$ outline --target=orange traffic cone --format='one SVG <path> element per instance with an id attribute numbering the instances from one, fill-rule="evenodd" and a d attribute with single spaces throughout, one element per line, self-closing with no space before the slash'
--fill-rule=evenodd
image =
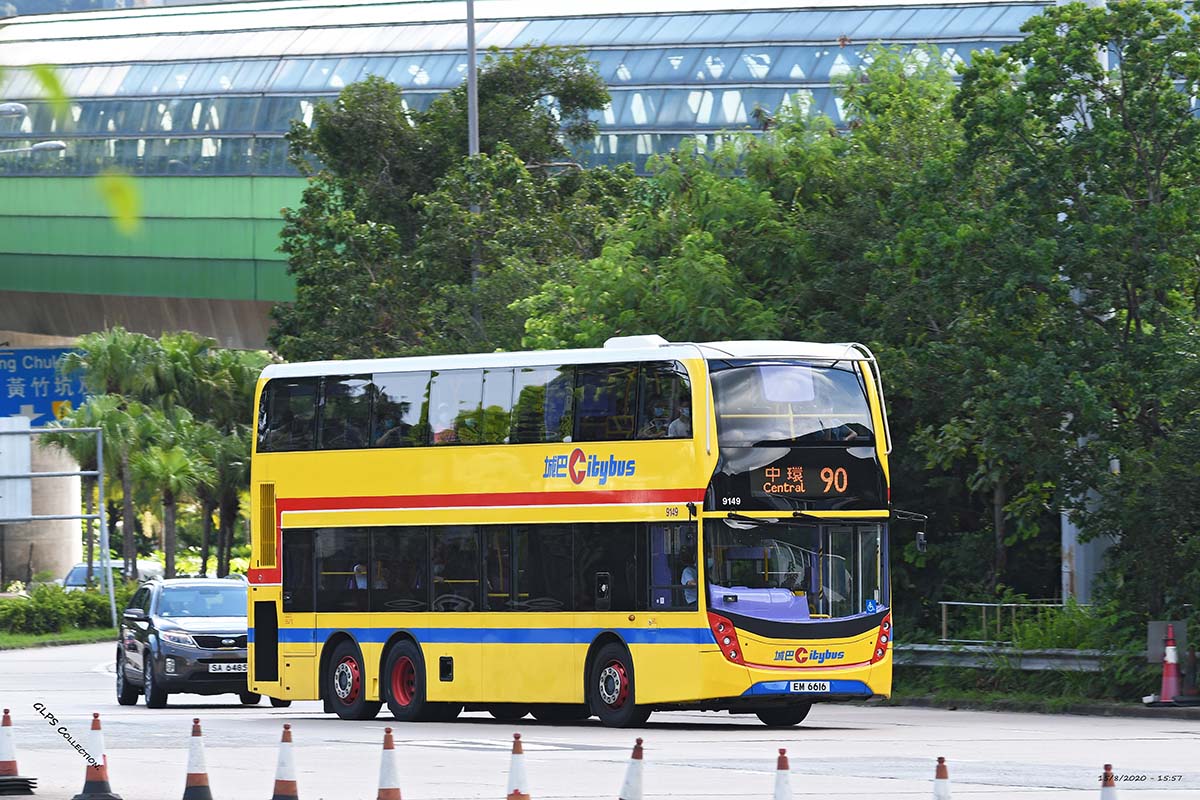
<path id="1" fill-rule="evenodd" d="M 199 718 L 194 718 L 190 740 L 185 787 L 182 800 L 212 800 L 212 795 L 210 790 L 205 761 L 200 722 Z"/>
<path id="2" fill-rule="evenodd" d="M 524 764 L 523 750 L 521 740 L 521 734 L 514 733 L 507 794 L 507 800 L 531 800 L 531 795 L 526 791 L 529 787 Z"/>
<path id="3" fill-rule="evenodd" d="M 292 749 L 291 724 L 284 723 L 280 747 L 278 755 L 276 775 L 273 793 L 271 800 L 298 800 L 296 775 Z"/>
<path id="4" fill-rule="evenodd" d="M 944 757 L 938 757 L 933 788 L 933 796 L 934 800 L 950 800 L 951 794 L 948 772 Z"/>
<path id="5" fill-rule="evenodd" d="M 1111 764 L 1105 764 L 1100 795 L 1100 800 L 1116 800 L 1117 796 L 1117 792 Z"/>
<path id="6" fill-rule="evenodd" d="M 639 737 L 635 742 L 630 761 L 619 796 L 619 800 L 642 800 L 643 796 L 642 782 L 643 764 L 643 739 Z"/>
<path id="7" fill-rule="evenodd" d="M 107 768 L 107 760 L 100 720 L 98 713 L 93 713 L 88 751 L 91 757 L 89 766 L 85 768 L 85 783 L 81 792 L 72 798 L 72 800 L 121 800 L 120 796 L 112 792 L 109 783 Z"/>
<path id="8" fill-rule="evenodd" d="M 774 800 L 792 800 L 792 794 L 790 784 L 790 768 L 785 748 L 780 748 L 777 763 L 774 794 Z"/>
<path id="9" fill-rule="evenodd" d="M 1178 658 L 1173 624 L 1168 623 L 1164 652 L 1163 673 L 1160 694 L 1160 703 L 1172 703 L 1175 697 L 1180 694 L 1180 685 L 1178 667 Z"/>
<path id="10" fill-rule="evenodd" d="M 14 739 L 10 711 L 6 707 L 3 711 L 3 718 L 0 724 L 0 795 L 15 795 L 20 794 L 31 795 L 36 785 L 36 778 L 20 777 L 16 757 Z"/>
<path id="11" fill-rule="evenodd" d="M 388 726 L 385 730 L 379 776 L 379 786 L 376 800 L 402 800 L 395 759 L 395 750 L 392 729 Z"/>

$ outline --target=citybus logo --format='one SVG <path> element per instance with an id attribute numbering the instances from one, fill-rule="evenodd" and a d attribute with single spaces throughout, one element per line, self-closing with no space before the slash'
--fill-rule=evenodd
<path id="1" fill-rule="evenodd" d="M 600 486 L 605 485 L 610 478 L 621 477 L 630 477 L 634 475 L 636 466 L 634 459 L 623 460 L 610 453 L 606 458 L 587 454 L 581 448 L 576 448 L 571 453 L 550 456 L 545 459 L 543 478 L 550 479 L 566 478 L 578 486 L 587 478 L 598 478 Z"/>
<path id="2" fill-rule="evenodd" d="M 773 660 L 777 662 L 782 661 L 794 661 L 799 664 L 810 662 L 822 664 L 828 661 L 835 661 L 845 659 L 845 651 L 835 651 L 827 649 L 810 651 L 803 647 L 799 647 L 794 650 L 780 650 L 776 652 Z"/>

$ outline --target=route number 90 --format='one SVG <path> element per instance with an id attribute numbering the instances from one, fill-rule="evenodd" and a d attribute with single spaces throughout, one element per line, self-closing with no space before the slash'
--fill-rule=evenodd
<path id="1" fill-rule="evenodd" d="M 832 490 L 838 493 L 843 493 L 847 490 L 848 484 L 848 476 L 845 468 L 836 468 L 826 467 L 820 470 L 820 477 L 824 484 L 824 493 L 828 494 Z"/>

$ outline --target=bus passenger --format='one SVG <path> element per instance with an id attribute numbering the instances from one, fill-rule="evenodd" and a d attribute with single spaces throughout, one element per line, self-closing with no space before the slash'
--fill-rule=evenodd
<path id="1" fill-rule="evenodd" d="M 368 585 L 367 570 L 365 565 L 360 563 L 353 566 L 353 573 L 347 580 L 347 588 L 352 589 L 367 589 Z"/>
<path id="2" fill-rule="evenodd" d="M 698 599 L 698 593 L 697 589 L 698 575 L 695 563 L 694 550 L 689 547 L 684 549 L 680 556 L 684 566 L 681 573 L 680 583 L 684 586 L 684 595 L 686 603 L 690 605 L 696 604 Z"/>
<path id="3" fill-rule="evenodd" d="M 669 438 L 689 438 L 692 434 L 692 429 L 690 399 L 686 395 L 680 399 L 680 405 L 678 411 L 678 416 L 669 423 L 667 434 Z"/>
<path id="4" fill-rule="evenodd" d="M 670 416 L 666 401 L 660 396 L 655 396 L 647 408 L 651 411 L 652 415 L 646 422 L 639 433 L 639 438 L 665 438 L 668 434 L 668 430 L 670 423 Z"/>

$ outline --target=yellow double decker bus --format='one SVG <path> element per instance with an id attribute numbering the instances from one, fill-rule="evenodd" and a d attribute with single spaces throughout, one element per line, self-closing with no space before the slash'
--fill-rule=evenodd
<path id="1" fill-rule="evenodd" d="M 384 705 L 399 720 L 449 720 L 465 709 L 484 709 L 501 719 L 576 720 L 594 715 L 609 726 L 641 725 L 654 710 L 694 709 L 756 714 L 768 726 L 797 725 L 816 702 L 890 695 L 892 630 L 888 577 L 889 433 L 875 358 L 863 345 L 760 341 L 676 344 L 656 336 L 618 337 L 595 349 L 286 364 L 266 367 L 256 388 L 257 434 L 252 465 L 252 560 L 249 575 L 249 689 L 279 699 L 320 699 L 343 719 L 372 719 Z"/>

